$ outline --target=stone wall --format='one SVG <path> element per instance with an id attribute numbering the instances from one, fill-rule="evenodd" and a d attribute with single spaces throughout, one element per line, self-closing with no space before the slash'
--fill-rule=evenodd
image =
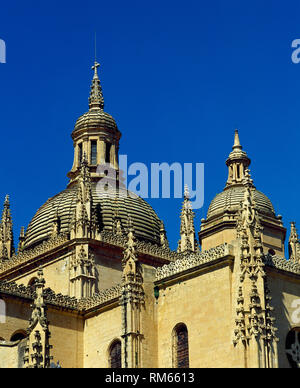
<path id="1" fill-rule="evenodd" d="M 232 340 L 232 328 L 231 321 L 232 317 L 231 302 L 231 271 L 228 265 L 219 268 L 215 268 L 202 272 L 199 276 L 195 277 L 186 278 L 173 284 L 167 284 L 160 289 L 159 297 L 156 304 L 157 324 L 158 346 L 158 366 L 163 368 L 166 367 L 172 367 L 172 333 L 175 326 L 179 323 L 184 323 L 188 330 L 190 367 L 230 367 L 232 364 L 232 353 L 233 349 Z"/>
<path id="2" fill-rule="evenodd" d="M 270 289 L 272 298 L 271 304 L 274 308 L 273 315 L 276 320 L 274 326 L 278 328 L 277 335 L 279 339 L 278 346 L 279 368 L 291 368 L 287 358 L 285 350 L 285 343 L 288 332 L 294 327 L 300 327 L 300 323 L 293 322 L 293 314 L 296 309 L 292 305 L 293 301 L 298 300 L 300 303 L 300 280 L 297 276 L 289 276 L 272 269 L 267 270 L 268 276 L 268 285 Z M 300 319 L 300 313 L 296 318 Z M 299 302 L 298 304 L 298 309 L 300 306 Z"/>

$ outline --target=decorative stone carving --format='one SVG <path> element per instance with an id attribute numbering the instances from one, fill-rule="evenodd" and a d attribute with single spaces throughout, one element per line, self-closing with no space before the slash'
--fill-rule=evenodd
<path id="1" fill-rule="evenodd" d="M 3 212 L 2 213 L 2 217 L 0 225 L 0 262 L 5 261 L 10 259 L 14 253 L 13 229 L 11 213 L 10 208 L 9 196 L 7 195 L 5 199 Z"/>
<path id="2" fill-rule="evenodd" d="M 71 296 L 79 298 L 91 297 L 95 292 L 96 283 L 95 270 L 95 263 L 93 254 L 89 250 L 88 244 L 83 244 L 85 245 L 76 246 L 70 261 L 70 281 L 71 285 L 70 290 Z"/>
<path id="3" fill-rule="evenodd" d="M 41 268 L 38 272 L 38 277 L 34 285 L 35 290 L 34 295 L 34 301 L 32 305 L 32 314 L 27 331 L 28 338 L 27 341 L 27 345 L 25 349 L 24 362 L 25 368 L 49 368 L 52 357 L 49 350 L 53 347 L 49 343 L 50 334 L 46 311 L 47 309 L 44 299 L 44 294 L 43 294 L 45 282 Z"/>
<path id="4" fill-rule="evenodd" d="M 18 250 L 18 254 L 19 254 L 23 251 L 25 239 L 25 231 L 24 227 L 21 227 L 21 229 L 19 239 Z"/>
<path id="5" fill-rule="evenodd" d="M 245 313 L 244 303 L 243 288 L 239 287 L 237 303 L 236 314 L 237 316 L 235 320 L 236 327 L 234 331 L 234 339 L 233 341 L 235 346 L 239 341 L 240 341 L 244 343 L 244 345 L 249 338 L 247 334 L 246 322 Z"/>
<path id="6" fill-rule="evenodd" d="M 292 261 L 300 264 L 300 242 L 298 234 L 296 228 L 295 222 L 291 222 L 291 229 L 288 247 L 289 247 L 289 259 Z"/>
<path id="7" fill-rule="evenodd" d="M 162 248 L 167 249 L 169 248 L 169 244 L 168 242 L 167 235 L 163 221 L 161 221 L 160 230 L 160 243 Z"/>
<path id="8" fill-rule="evenodd" d="M 181 257 L 175 261 L 169 264 L 163 266 L 156 269 L 156 280 L 162 280 L 167 278 L 181 273 L 187 270 L 195 268 L 209 262 L 219 259 L 228 255 L 233 255 L 231 246 L 225 243 L 219 246 L 200 253 L 191 253 Z"/>
<path id="9" fill-rule="evenodd" d="M 280 270 L 295 274 L 300 275 L 300 263 L 296 262 L 292 260 L 288 260 L 285 258 L 280 257 L 275 255 L 268 254 L 263 256 L 263 261 L 267 266 Z"/>
<path id="10" fill-rule="evenodd" d="M 79 299 L 65 295 L 60 294 L 56 294 L 53 290 L 49 288 L 44 288 L 43 293 L 44 301 L 49 305 L 55 306 L 59 308 L 66 309 L 72 311 L 78 311 L 82 313 L 92 308 L 100 307 L 105 304 L 113 300 L 118 300 L 121 295 L 122 286 L 119 284 L 115 286 L 108 289 L 103 290 L 95 294 L 91 297 Z M 14 282 L 9 282 L 5 280 L 0 282 L 0 293 L 6 294 L 31 300 L 33 299 L 35 295 L 33 290 L 31 286 L 18 285 Z"/>
<path id="11" fill-rule="evenodd" d="M 238 270 L 234 272 L 238 280 L 238 291 L 235 323 L 236 327 L 234 331 L 233 342 L 236 347 L 240 342 L 248 352 L 256 352 L 256 347 L 259 343 L 259 352 L 264 353 L 264 367 L 271 367 L 275 361 L 276 357 L 276 329 L 274 326 L 274 319 L 271 315 L 273 309 L 270 304 L 271 300 L 270 293 L 266 283 L 265 264 L 261 236 L 263 229 L 261 225 L 254 199 L 254 188 L 249 171 L 246 168 L 243 181 L 244 189 L 244 196 L 238 216 L 237 223 L 237 236 L 240 242 L 240 262 L 237 256 L 235 266 Z M 259 355 L 255 355 L 257 364 L 259 365 Z"/>
<path id="12" fill-rule="evenodd" d="M 120 304 L 122 307 L 122 336 L 124 352 L 123 353 L 122 366 L 126 368 L 138 368 L 141 364 L 141 343 L 142 335 L 140 321 L 141 309 L 144 304 L 144 295 L 142 269 L 140 264 L 137 258 L 135 249 L 136 245 L 132 226 L 129 221 L 129 225 L 126 246 L 122 263 L 123 270 L 122 281 L 122 292 L 120 298 Z"/>
<path id="13" fill-rule="evenodd" d="M 86 154 L 84 152 L 83 157 L 81 162 L 81 166 L 79 175 L 78 179 L 77 200 L 76 207 L 73 213 L 70 225 L 70 235 L 71 239 L 78 238 L 96 238 L 97 230 L 97 219 L 96 215 L 92 210 L 93 206 L 92 205 L 91 182 L 90 169 L 86 158 Z"/>
<path id="14" fill-rule="evenodd" d="M 84 311 L 88 310 L 92 308 L 99 307 L 102 305 L 107 303 L 115 299 L 119 299 L 119 298 L 121 294 L 122 288 L 120 284 L 105 290 L 99 292 L 88 298 L 84 298 L 79 300 L 78 303 L 78 308 L 80 311 Z"/>
<path id="15" fill-rule="evenodd" d="M 180 219 L 181 219 L 180 234 L 181 237 L 179 242 L 177 252 L 195 252 L 198 250 L 198 246 L 197 241 L 195 236 L 194 219 L 194 212 L 193 212 L 189 194 L 188 187 L 189 186 L 185 185 L 184 198 Z"/>
<path id="16" fill-rule="evenodd" d="M 34 248 L 21 252 L 16 255 L 14 254 L 10 260 L 0 263 L 0 273 L 2 273 L 19 266 L 20 265 L 27 263 L 36 258 L 58 247 L 62 246 L 65 242 L 69 241 L 69 236 L 66 232 L 54 238 L 48 239 L 50 240 L 45 241 Z"/>

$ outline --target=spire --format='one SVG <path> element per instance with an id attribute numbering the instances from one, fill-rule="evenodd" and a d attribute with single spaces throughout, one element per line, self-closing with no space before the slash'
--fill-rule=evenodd
<path id="1" fill-rule="evenodd" d="M 182 207 L 181 216 L 180 215 L 181 221 L 180 232 L 181 238 L 178 244 L 177 252 L 186 252 L 190 251 L 195 252 L 197 251 L 197 242 L 195 237 L 194 218 L 194 213 L 192 209 L 188 187 L 189 186 L 185 185 L 184 194 L 184 199 Z"/>
<path id="2" fill-rule="evenodd" d="M 120 299 L 120 303 L 122 311 L 122 338 L 124 353 L 122 350 L 122 367 L 127 368 L 137 368 L 141 366 L 141 343 L 144 336 L 143 335 L 141 323 L 142 321 L 142 314 L 145 297 L 143 285 L 143 275 L 142 266 L 136 254 L 136 244 L 131 219 L 129 216 L 127 241 L 124 250 L 122 264 L 123 271 L 122 276 L 122 290 Z"/>
<path id="3" fill-rule="evenodd" d="M 44 291 L 45 281 L 42 269 L 40 268 L 37 275 L 37 279 L 34 285 L 35 289 L 34 296 L 34 301 L 31 306 L 32 310 L 32 314 L 27 331 L 28 336 L 26 349 L 25 350 L 24 362 L 25 368 L 49 368 L 52 357 L 50 355 L 50 350 L 52 347 L 49 343 L 50 334 L 49 329 L 49 324 L 46 313 L 47 309 L 44 299 Z"/>
<path id="4" fill-rule="evenodd" d="M 289 256 L 290 260 L 300 263 L 300 242 L 299 237 L 297 231 L 295 222 L 291 222 L 291 229 L 288 246 L 289 248 Z"/>
<path id="5" fill-rule="evenodd" d="M 89 108 L 92 109 L 102 109 L 103 111 L 104 105 L 104 100 L 103 96 L 102 89 L 98 75 L 98 68 L 100 65 L 96 60 L 93 66 L 92 65 L 92 70 L 94 70 L 94 74 L 92 82 L 90 95 L 89 100 Z"/>
<path id="6" fill-rule="evenodd" d="M 93 238 L 95 237 L 96 229 L 95 218 L 94 220 L 92 201 L 92 191 L 90 169 L 86 159 L 85 153 L 84 152 L 78 178 L 77 193 L 76 207 L 72 215 L 70 231 L 71 239 L 78 238 L 87 238 L 85 237 Z"/>
<path id="7" fill-rule="evenodd" d="M 241 147 L 239 136 L 237 128 L 235 131 L 234 140 L 233 150 L 237 149 L 241 150 L 242 149 L 242 145 Z"/>
<path id="8" fill-rule="evenodd" d="M 245 174 L 246 169 L 248 168 L 251 162 L 248 157 L 246 152 L 242 150 L 242 147 L 240 142 L 238 130 L 235 130 L 234 138 L 234 142 L 231 153 L 226 161 L 226 165 L 228 166 L 228 178 L 226 186 L 227 187 L 238 184 L 242 184 Z"/>
<path id="9" fill-rule="evenodd" d="M 19 238 L 18 250 L 18 254 L 19 253 L 23 250 L 25 238 L 25 229 L 22 225 Z"/>
<path id="10" fill-rule="evenodd" d="M 4 260 L 9 259 L 11 258 L 14 252 L 13 233 L 13 227 L 10 206 L 9 196 L 7 195 L 6 195 L 4 203 L 4 208 L 2 213 L 2 217 L 0 227 L 0 259 Z"/>

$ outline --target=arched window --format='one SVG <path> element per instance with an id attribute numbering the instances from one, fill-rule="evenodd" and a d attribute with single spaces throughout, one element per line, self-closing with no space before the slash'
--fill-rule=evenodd
<path id="1" fill-rule="evenodd" d="M 91 143 L 91 156 L 90 154 L 91 164 L 93 165 L 97 165 L 97 142 L 96 140 L 92 140 Z"/>
<path id="2" fill-rule="evenodd" d="M 286 352 L 288 360 L 290 364 L 291 368 L 300 368 L 300 328 L 293 328 L 288 334 L 286 338 Z"/>
<path id="3" fill-rule="evenodd" d="M 115 340 L 111 345 L 109 349 L 109 367 L 112 368 L 121 368 L 121 341 L 119 340 Z"/>
<path id="4" fill-rule="evenodd" d="M 23 330 L 19 330 L 15 332 L 11 337 L 10 341 L 13 342 L 21 340 L 25 338 L 26 338 L 26 332 Z"/>
<path id="5" fill-rule="evenodd" d="M 112 146 L 111 143 L 106 143 L 106 149 L 105 162 L 107 163 L 111 163 L 110 157 L 110 153 L 111 147 Z"/>
<path id="6" fill-rule="evenodd" d="M 83 155 L 83 144 L 81 143 L 79 143 L 78 148 L 78 165 L 81 166 L 82 159 Z"/>
<path id="7" fill-rule="evenodd" d="M 188 335 L 188 331 L 186 325 L 182 323 L 181 323 L 177 325 L 176 325 L 173 331 L 173 367 L 178 368 L 189 368 L 189 354 Z"/>

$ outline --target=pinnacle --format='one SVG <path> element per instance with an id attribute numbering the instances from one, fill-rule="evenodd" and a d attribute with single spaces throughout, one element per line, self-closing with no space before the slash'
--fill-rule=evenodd
<path id="1" fill-rule="evenodd" d="M 9 196 L 8 193 L 5 198 L 4 206 L 7 207 L 11 206 L 10 205 Z"/>
<path id="2" fill-rule="evenodd" d="M 94 76 L 93 76 L 91 88 L 89 100 L 89 108 L 92 109 L 102 109 L 103 111 L 104 105 L 104 100 L 102 92 L 102 89 L 98 75 L 98 68 L 100 65 L 99 63 L 95 61 L 94 66 L 91 67 L 94 71 Z"/>
<path id="3" fill-rule="evenodd" d="M 242 145 L 241 147 L 239 136 L 237 128 L 235 131 L 234 140 L 234 144 L 232 148 L 235 149 L 242 149 Z"/>

